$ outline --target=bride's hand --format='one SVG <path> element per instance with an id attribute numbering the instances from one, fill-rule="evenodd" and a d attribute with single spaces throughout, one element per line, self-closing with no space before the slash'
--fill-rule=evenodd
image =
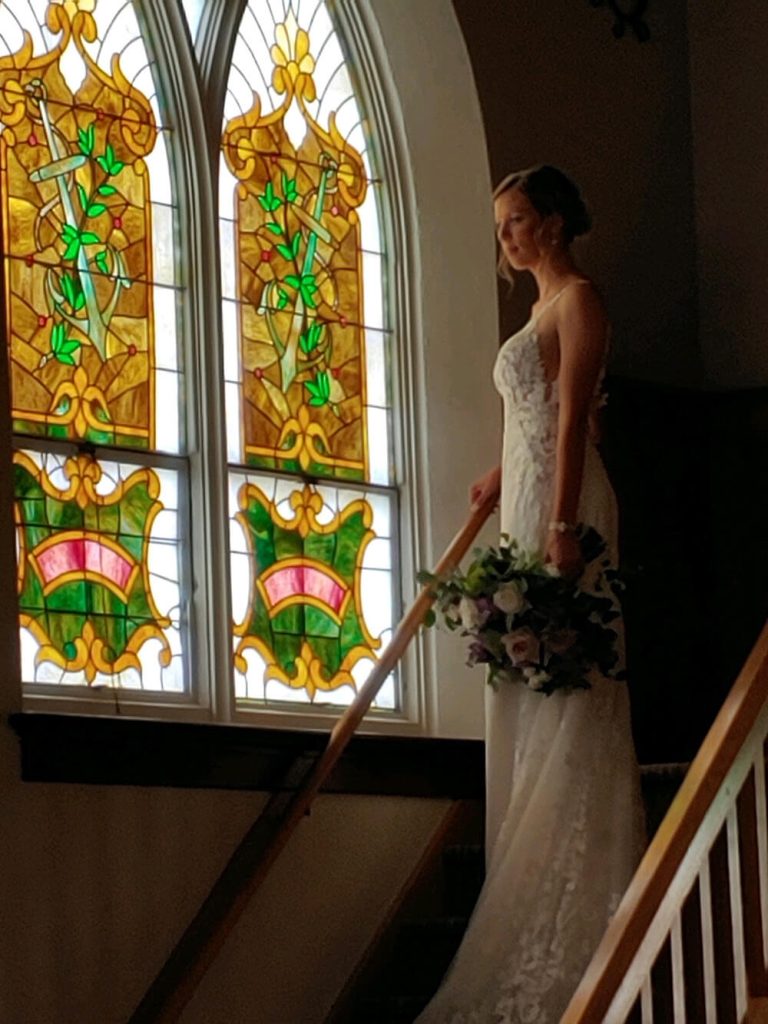
<path id="1" fill-rule="evenodd" d="M 552 564 L 562 576 L 574 578 L 579 576 L 583 568 L 583 559 L 579 540 L 573 532 L 565 532 L 551 531 L 549 535 L 545 561 Z"/>
<path id="2" fill-rule="evenodd" d="M 496 466 L 473 483 L 470 488 L 469 495 L 470 508 L 473 510 L 477 509 L 493 496 L 497 503 L 500 493 L 501 471 L 500 466 Z"/>

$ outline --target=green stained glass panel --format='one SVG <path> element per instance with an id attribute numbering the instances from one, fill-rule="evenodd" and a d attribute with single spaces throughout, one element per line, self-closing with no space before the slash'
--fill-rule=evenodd
<path id="1" fill-rule="evenodd" d="M 66 685 L 113 686 L 167 692 L 182 691 L 184 683 L 181 649 L 181 557 L 178 543 L 159 536 L 152 527 L 163 516 L 177 517 L 178 473 L 98 460 L 86 455 L 67 458 L 22 450 L 14 455 L 16 523 L 19 553 L 18 584 L 21 625 L 22 677 L 25 682 Z"/>
<path id="2" fill-rule="evenodd" d="M 316 485 L 252 474 L 230 473 L 230 502 L 237 697 L 264 702 L 348 703 L 376 661 L 392 630 L 394 575 L 368 564 L 367 552 L 372 544 L 391 544 L 388 532 L 392 514 L 392 495 Z M 389 680 L 376 706 L 395 706 L 395 680 Z"/>

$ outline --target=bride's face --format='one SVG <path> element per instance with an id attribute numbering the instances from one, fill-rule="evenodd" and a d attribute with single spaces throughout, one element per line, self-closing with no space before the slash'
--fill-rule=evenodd
<path id="1" fill-rule="evenodd" d="M 543 224 L 543 219 L 533 206 L 525 194 L 517 187 L 505 191 L 496 198 L 494 205 L 497 238 L 505 258 L 514 270 L 521 270 L 530 268 L 541 260 L 542 254 L 540 242 Z"/>

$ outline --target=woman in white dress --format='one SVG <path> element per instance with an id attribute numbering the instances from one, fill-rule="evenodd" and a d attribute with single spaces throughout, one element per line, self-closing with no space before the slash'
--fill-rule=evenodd
<path id="1" fill-rule="evenodd" d="M 486 881 L 461 946 L 438 993 L 419 1017 L 418 1024 L 557 1024 L 581 978 L 640 857 L 645 840 L 638 770 L 631 732 L 627 685 L 592 673 L 591 688 L 543 696 L 519 683 L 486 688 Z M 527 324 L 500 347 L 493 378 L 505 404 L 502 461 L 471 486 L 470 499 L 473 505 L 500 496 L 502 530 L 527 550 L 543 555 L 563 574 L 578 574 L 582 567 L 576 525 L 594 526 L 606 541 L 614 564 L 617 553 L 616 501 L 595 444 L 595 426 L 609 335 L 607 318 L 596 288 L 578 269 L 570 249 L 571 240 L 589 230 L 590 218 L 575 184 L 557 168 L 542 166 L 508 176 L 493 193 L 501 272 L 531 272 L 540 292 Z"/>

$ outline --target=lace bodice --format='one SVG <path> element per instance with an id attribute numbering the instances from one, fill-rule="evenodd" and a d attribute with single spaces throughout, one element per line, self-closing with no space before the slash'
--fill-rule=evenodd
<path id="1" fill-rule="evenodd" d="M 524 549 L 542 551 L 546 541 L 546 527 L 554 478 L 559 406 L 559 387 L 557 379 L 548 381 L 541 357 L 538 325 L 543 314 L 555 304 L 567 288 L 590 282 L 574 281 L 563 287 L 518 331 L 500 347 L 492 377 L 504 403 L 504 433 L 502 467 L 502 480 L 515 482 L 515 487 L 502 488 L 502 531 L 516 538 Z M 592 402 L 594 411 L 605 402 L 602 393 L 604 364 L 595 386 Z M 586 462 L 594 462 L 596 452 L 587 452 Z"/>
<path id="2" fill-rule="evenodd" d="M 494 382 L 504 402 L 504 414 L 505 430 L 518 432 L 527 445 L 532 458 L 549 458 L 554 455 L 557 433 L 559 397 L 557 381 L 547 381 L 540 357 L 540 344 L 535 320 L 530 322 L 506 341 L 499 351 L 494 369 Z"/>
<path id="3" fill-rule="evenodd" d="M 544 312 L 556 303 L 568 287 L 590 283 L 585 280 L 570 283 L 561 289 L 517 332 L 502 345 L 498 354 L 493 373 L 494 383 L 504 402 L 505 423 L 508 428 L 519 427 L 529 444 L 536 445 L 549 455 L 553 452 L 556 439 L 559 399 L 558 380 L 547 380 L 540 353 L 539 321 Z M 595 409 L 605 404 L 603 389 L 605 366 L 604 360 L 594 391 L 593 404 Z M 529 429 L 535 423 L 535 430 Z"/>
<path id="4" fill-rule="evenodd" d="M 494 382 L 507 407 L 507 411 L 516 419 L 528 407 L 556 409 L 558 404 L 557 381 L 547 381 L 540 355 L 540 341 L 537 327 L 539 316 L 530 319 L 526 325 L 508 339 L 500 348 L 494 368 Z"/>

